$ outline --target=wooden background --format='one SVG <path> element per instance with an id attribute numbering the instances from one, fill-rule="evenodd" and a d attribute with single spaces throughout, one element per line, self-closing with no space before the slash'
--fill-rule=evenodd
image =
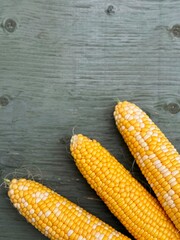
<path id="1" fill-rule="evenodd" d="M 119 159 L 145 187 L 150 188 L 142 177 L 136 165 L 132 168 L 133 160 L 115 126 L 112 114 L 117 99 L 132 101 L 144 109 L 159 126 L 179 151 L 180 119 L 180 25 L 180 0 L 174 0 L 50 0 L 0 0 L 0 7 L 0 123 L 0 175 L 2 184 L 4 176 L 13 177 L 32 176 L 86 209 L 122 232 L 127 233 L 120 224 L 91 189 L 78 171 L 69 152 L 69 140 L 73 132 L 84 134 L 99 141 Z M 0 240 L 33 240 L 46 239 L 20 216 L 9 202 L 6 189 L 1 185 L 0 192 Z"/>

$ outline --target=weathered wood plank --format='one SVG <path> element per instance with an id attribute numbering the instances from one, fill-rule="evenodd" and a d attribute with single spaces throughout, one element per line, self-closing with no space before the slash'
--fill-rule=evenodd
<path id="1" fill-rule="evenodd" d="M 122 100 L 126 99 L 136 103 L 145 110 L 167 135 L 179 151 L 180 117 L 179 113 L 180 105 L 180 82 L 179 78 L 180 56 L 180 48 L 179 27 L 173 28 L 179 21 L 180 2 L 176 0 L 156 1 L 136 0 L 132 1 L 118 0 L 107 1 L 95 0 L 44 1 L 40 0 L 28 1 L 8 0 L 10 1 L 0 0 L 0 21 L 2 25 L 0 32 L 0 42 L 1 46 L 0 57 L 0 161 L 1 181 L 4 176 L 20 168 L 18 175 L 25 171 L 21 169 L 23 165 L 36 176 L 40 173 L 42 181 L 49 186 L 107 222 L 119 230 L 126 231 L 111 214 L 82 177 L 75 166 L 69 152 L 69 139 L 74 129 L 75 133 L 82 133 L 98 140 L 114 154 L 125 167 L 131 170 L 133 161 L 124 142 L 117 132 L 112 115 L 113 109 L 117 98 Z M 0 199 L 0 239 L 6 240 L 21 239 L 45 239 L 19 216 L 9 203 L 5 190 L 1 188 Z M 149 189 L 135 164 L 133 174 Z M 6 22 L 7 18 L 15 20 Z"/>

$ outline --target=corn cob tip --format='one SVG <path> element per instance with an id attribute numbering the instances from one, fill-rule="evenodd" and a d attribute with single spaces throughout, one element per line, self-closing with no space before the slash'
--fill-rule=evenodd
<path id="1" fill-rule="evenodd" d="M 115 105 L 115 109 L 118 107 L 122 106 L 122 104 L 125 105 L 129 104 L 127 105 L 132 104 L 134 103 L 129 102 L 125 100 L 126 101 L 119 101 L 121 100 L 117 101 L 117 104 Z"/>
<path id="2" fill-rule="evenodd" d="M 77 143 L 79 135 L 77 134 L 76 134 L 72 136 L 70 142 L 70 146 L 71 150 L 74 149 L 76 149 L 77 145 Z"/>
<path id="3" fill-rule="evenodd" d="M 10 197 L 14 194 L 14 190 L 12 189 L 16 189 L 19 181 L 21 183 L 25 181 L 25 179 L 18 179 L 20 180 L 16 179 L 8 180 L 10 179 L 4 179 L 5 183 L 7 184 L 9 189 L 8 194 L 9 198 Z"/>
<path id="4" fill-rule="evenodd" d="M 86 137 L 81 134 L 76 134 L 72 136 L 70 141 L 70 145 L 71 149 L 76 149 L 80 143 L 84 142 L 84 140 Z"/>
<path id="5" fill-rule="evenodd" d="M 78 138 L 78 134 L 76 134 L 72 136 L 70 142 L 72 145 L 76 144 Z"/>

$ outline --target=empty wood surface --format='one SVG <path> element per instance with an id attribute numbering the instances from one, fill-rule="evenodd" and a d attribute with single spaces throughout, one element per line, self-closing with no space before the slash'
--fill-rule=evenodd
<path id="1" fill-rule="evenodd" d="M 73 133 L 81 133 L 98 140 L 149 190 L 150 189 L 136 165 L 133 166 L 133 159 L 115 126 L 112 113 L 117 100 L 129 100 L 143 108 L 158 125 L 179 151 L 180 133 L 180 28 L 179 23 L 180 1 L 176 0 L 79 0 L 0 0 L 0 7 L 0 123 L 0 170 L 1 184 L 4 177 L 25 176 L 37 179 L 108 223 L 118 230 L 128 234 L 125 229 L 108 210 L 104 204 L 86 182 L 78 171 L 69 152 L 69 140 Z M 36 240 L 47 239 L 23 219 L 12 206 L 7 196 L 7 190 L 1 185 L 0 192 L 0 240 Z"/>

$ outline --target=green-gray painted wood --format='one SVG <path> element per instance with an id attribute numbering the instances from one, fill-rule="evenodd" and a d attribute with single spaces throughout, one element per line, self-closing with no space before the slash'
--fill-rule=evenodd
<path id="1" fill-rule="evenodd" d="M 180 30 L 179 23 L 180 2 L 176 0 L 133 0 L 129 1 L 123 0 L 88 0 L 55 0 L 51 1 L 36 0 L 32 1 L 24 0 L 0 0 L 0 7 L 0 106 L 0 161 L 1 181 L 8 174 L 12 173 L 16 176 L 22 176 L 30 173 L 55 190 L 99 217 L 120 231 L 127 233 L 81 176 L 74 164 L 69 152 L 69 140 L 73 132 L 82 133 L 98 140 L 118 158 L 128 170 L 132 170 L 133 160 L 115 126 L 112 114 L 117 99 L 133 101 L 145 110 L 159 126 L 179 151 L 180 119 L 179 111 L 180 107 Z M 46 239 L 20 216 L 9 202 L 5 188 L 0 187 L 0 240 Z M 149 189 L 147 184 L 135 164 L 132 173 Z"/>

